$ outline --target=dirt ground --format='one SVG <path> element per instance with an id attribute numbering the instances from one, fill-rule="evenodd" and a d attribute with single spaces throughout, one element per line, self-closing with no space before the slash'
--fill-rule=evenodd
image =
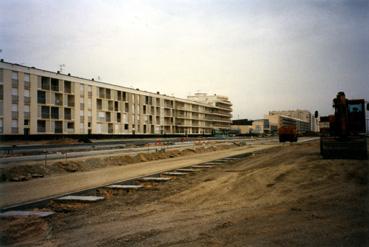
<path id="1" fill-rule="evenodd" d="M 0 221 L 2 245 L 28 246 L 32 245 L 55 246 L 369 246 L 369 161 L 341 160 L 322 160 L 319 156 L 319 142 L 313 142 L 275 148 L 260 152 L 241 161 L 198 172 L 142 191 L 114 193 L 110 191 L 98 192 L 107 195 L 106 201 L 90 205 L 77 204 L 73 205 L 50 204 L 48 208 L 59 212 L 48 220 L 38 220 L 30 218 L 26 221 Z"/>
<path id="2" fill-rule="evenodd" d="M 43 177 L 69 173 L 90 171 L 112 166 L 121 166 L 136 163 L 163 159 L 189 155 L 196 153 L 202 153 L 227 149 L 237 147 L 241 145 L 240 141 L 235 143 L 219 144 L 212 146 L 205 146 L 199 145 L 192 148 L 166 150 L 165 152 L 139 153 L 135 155 L 114 155 L 85 158 L 75 158 L 66 160 L 48 161 L 46 165 L 45 165 L 44 161 L 32 162 L 24 162 L 21 164 L 0 167 L 0 183 L 8 181 L 16 182 L 20 182 Z"/>

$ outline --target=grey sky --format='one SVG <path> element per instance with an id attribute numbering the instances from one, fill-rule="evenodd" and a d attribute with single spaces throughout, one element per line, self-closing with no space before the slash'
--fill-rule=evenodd
<path id="1" fill-rule="evenodd" d="M 66 64 L 65 72 L 89 78 L 100 76 L 103 81 L 181 97 L 199 91 L 229 96 L 234 105 L 234 117 L 259 118 L 270 110 L 297 109 L 319 110 L 323 115 L 332 112 L 331 100 L 339 90 L 344 90 L 350 98 L 369 98 L 369 0 L 325 1 L 304 0 L 294 1 L 231 1 L 174 0 L 130 1 L 93 1 L 89 0 L 81 1 L 31 1 L 1 0 L 0 6 L 0 56 L 8 61 L 56 71 L 59 64 Z"/>

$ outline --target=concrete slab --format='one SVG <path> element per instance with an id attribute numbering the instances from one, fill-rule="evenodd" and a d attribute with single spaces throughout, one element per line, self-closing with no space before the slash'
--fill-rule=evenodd
<path id="1" fill-rule="evenodd" d="M 204 163 L 204 165 L 219 165 L 225 163 L 223 162 L 208 162 Z"/>
<path id="2" fill-rule="evenodd" d="M 139 180 L 145 182 L 165 182 L 170 180 L 173 178 L 167 177 L 142 177 L 144 178 L 140 178 Z"/>
<path id="3" fill-rule="evenodd" d="M 182 176 L 187 175 L 187 173 L 181 172 L 165 172 L 162 174 L 172 176 Z"/>
<path id="4" fill-rule="evenodd" d="M 211 165 L 196 165 L 192 166 L 192 168 L 212 168 L 215 166 Z"/>
<path id="5" fill-rule="evenodd" d="M 126 189 L 130 190 L 128 189 L 136 190 L 144 187 L 142 186 L 144 185 L 124 185 L 114 184 L 116 185 L 112 185 L 106 186 L 106 188 L 115 189 Z"/>
<path id="6" fill-rule="evenodd" d="M 241 158 L 236 158 L 228 157 L 226 158 L 221 159 L 224 160 L 232 160 L 230 161 L 235 160 L 241 160 Z"/>
<path id="7" fill-rule="evenodd" d="M 199 171 L 199 169 L 187 168 L 179 168 L 181 169 L 177 169 L 176 171 L 181 172 L 194 172 Z"/>
<path id="8" fill-rule="evenodd" d="M 0 218 L 15 217 L 22 217 L 33 216 L 41 218 L 47 217 L 52 215 L 56 213 L 52 211 L 8 211 L 6 212 L 0 213 Z"/>
<path id="9" fill-rule="evenodd" d="M 70 196 L 66 196 L 58 198 L 56 200 L 61 201 L 65 201 L 82 202 L 94 202 L 103 200 L 106 198 L 99 196 L 78 196 L 68 195 Z"/>

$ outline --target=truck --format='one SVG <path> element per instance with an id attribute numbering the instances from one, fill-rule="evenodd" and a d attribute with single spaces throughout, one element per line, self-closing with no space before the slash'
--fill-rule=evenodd
<path id="1" fill-rule="evenodd" d="M 278 130 L 279 140 L 279 142 L 287 142 L 285 141 L 293 142 L 297 142 L 298 138 L 297 127 L 294 125 L 289 125 L 285 126 L 281 126 Z"/>
<path id="2" fill-rule="evenodd" d="M 335 110 L 334 115 L 330 115 L 326 118 L 329 122 L 329 128 L 326 134 L 320 137 L 320 153 L 323 158 L 340 159 L 368 159 L 369 117 L 369 104 L 363 99 L 347 99 L 344 92 L 338 92 L 336 98 L 333 99 L 333 106 Z"/>

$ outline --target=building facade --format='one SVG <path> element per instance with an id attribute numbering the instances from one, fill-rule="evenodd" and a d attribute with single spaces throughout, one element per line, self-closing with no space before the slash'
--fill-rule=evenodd
<path id="1" fill-rule="evenodd" d="M 271 114 L 273 115 L 266 115 L 266 118 L 269 120 L 270 130 L 272 133 L 276 133 L 280 127 L 285 126 L 296 126 L 298 132 L 301 133 L 305 133 L 311 131 L 311 126 L 310 122 L 304 121 L 300 119 L 288 116 L 276 114 Z"/>
<path id="2" fill-rule="evenodd" d="M 157 135 L 170 134 L 209 134 L 218 129 L 230 129 L 232 113 L 232 105 L 226 96 L 211 97 L 213 101 L 207 101 L 208 95 L 196 95 L 196 98 L 182 99 L 157 93 L 153 93 L 73 76 L 5 62 L 1 60 L 0 65 L 0 135 L 9 135 L 74 134 L 78 135 L 93 134 L 121 135 L 140 134 L 153 134 Z"/>

